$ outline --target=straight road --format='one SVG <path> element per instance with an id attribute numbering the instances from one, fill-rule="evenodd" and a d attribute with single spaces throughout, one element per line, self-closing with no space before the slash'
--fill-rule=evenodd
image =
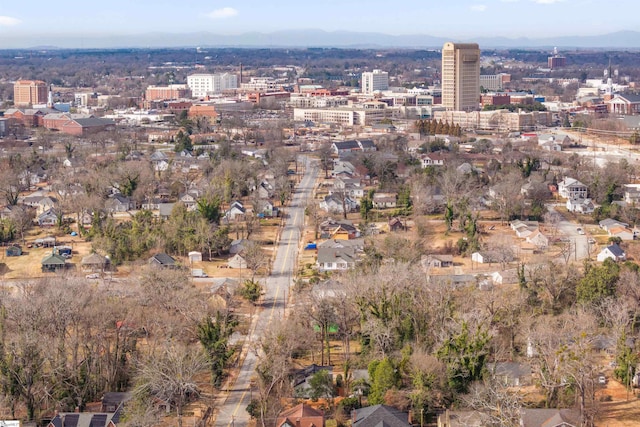
<path id="1" fill-rule="evenodd" d="M 270 276 L 266 279 L 265 290 L 260 311 L 253 323 L 255 327 L 250 333 L 246 347 L 258 342 L 274 317 L 278 318 L 283 316 L 292 284 L 301 237 L 301 229 L 304 223 L 304 211 L 313 189 L 318 173 L 318 165 L 309 158 L 304 156 L 305 170 L 302 180 L 293 193 L 289 207 L 285 209 L 286 218 L 278 245 Z M 250 401 L 251 387 L 250 383 L 256 367 L 257 359 L 255 352 L 249 350 L 240 369 L 239 374 L 234 384 L 230 387 L 225 403 L 221 406 L 216 418 L 215 427 L 242 427 L 247 425 L 250 419 L 249 415 L 245 410 Z"/>

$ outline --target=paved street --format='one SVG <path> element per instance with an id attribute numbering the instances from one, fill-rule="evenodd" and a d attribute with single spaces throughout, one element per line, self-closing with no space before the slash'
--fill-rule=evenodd
<path id="1" fill-rule="evenodd" d="M 311 193 L 318 174 L 318 166 L 306 156 L 302 158 L 306 165 L 303 178 L 293 194 L 291 202 L 285 210 L 286 217 L 284 227 L 277 247 L 271 275 L 266 279 L 265 291 L 260 311 L 253 323 L 255 327 L 251 332 L 248 345 L 258 342 L 272 319 L 283 316 L 293 277 L 298 250 L 300 246 L 301 233 L 300 229 L 304 222 L 304 210 Z M 255 370 L 257 360 L 254 350 L 246 352 L 246 357 L 240 369 L 239 375 L 234 385 L 230 387 L 227 399 L 216 417 L 216 426 L 225 426 L 241 427 L 246 425 L 249 421 L 249 416 L 245 409 L 250 400 L 250 382 Z"/>

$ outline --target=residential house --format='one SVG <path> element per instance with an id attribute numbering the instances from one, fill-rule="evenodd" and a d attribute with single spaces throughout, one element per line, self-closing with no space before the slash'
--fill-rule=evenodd
<path id="1" fill-rule="evenodd" d="M 244 239 L 236 239 L 231 242 L 229 249 L 229 253 L 232 254 L 237 254 L 242 252 L 251 242 L 250 240 Z"/>
<path id="2" fill-rule="evenodd" d="M 302 403 L 292 408 L 284 411 L 279 414 L 276 420 L 275 427 L 325 427 L 324 413 L 304 403 Z"/>
<path id="3" fill-rule="evenodd" d="M 45 248 L 52 247 L 56 246 L 56 238 L 53 236 L 47 236 L 49 237 L 41 238 L 37 238 L 34 242 L 34 246 L 37 247 L 43 247 Z"/>
<path id="4" fill-rule="evenodd" d="M 621 226 L 612 226 L 607 229 L 609 236 L 618 238 L 624 241 L 629 241 L 634 240 L 636 236 L 635 232 L 625 227 Z"/>
<path id="5" fill-rule="evenodd" d="M 368 139 L 366 140 L 358 140 L 357 142 L 359 146 L 361 151 L 366 152 L 378 151 L 377 150 L 377 148 L 373 140 Z"/>
<path id="6" fill-rule="evenodd" d="M 336 213 L 341 214 L 345 211 L 350 212 L 355 211 L 358 207 L 358 203 L 348 196 L 340 197 L 334 194 L 332 195 L 327 195 L 320 203 L 320 208 L 329 213 Z"/>
<path id="7" fill-rule="evenodd" d="M 186 193 L 185 193 L 179 197 L 179 201 L 184 204 L 187 210 L 187 211 L 192 212 L 190 211 L 195 211 L 197 207 L 197 198 L 192 194 L 188 192 Z"/>
<path id="8" fill-rule="evenodd" d="M 539 225 L 537 221 L 532 221 L 524 222 L 519 220 L 515 220 L 510 223 L 510 226 L 515 232 L 518 238 L 526 238 L 538 230 Z"/>
<path id="9" fill-rule="evenodd" d="M 128 392 L 106 392 L 103 396 L 101 400 L 101 411 L 109 413 L 117 411 L 122 405 L 124 403 L 132 399 L 132 393 Z"/>
<path id="10" fill-rule="evenodd" d="M 375 193 L 372 200 L 374 208 L 378 209 L 395 208 L 397 207 L 397 193 Z"/>
<path id="11" fill-rule="evenodd" d="M 231 258 L 227 261 L 227 265 L 229 268 L 242 269 L 246 269 L 247 267 L 247 263 L 243 256 L 240 253 L 236 254 Z"/>
<path id="12" fill-rule="evenodd" d="M 498 271 L 491 274 L 491 278 L 493 283 L 498 285 L 509 284 L 514 284 L 518 283 L 518 274 L 516 269 L 512 269 L 510 270 Z"/>
<path id="13" fill-rule="evenodd" d="M 101 272 L 106 270 L 110 265 L 110 259 L 101 255 L 96 253 L 93 253 L 82 258 L 81 263 L 81 267 L 84 271 Z"/>
<path id="14" fill-rule="evenodd" d="M 258 216 L 270 218 L 278 216 L 279 209 L 269 200 L 261 200 L 259 203 Z"/>
<path id="15" fill-rule="evenodd" d="M 119 193 L 110 196 L 108 200 L 105 203 L 106 210 L 112 213 L 119 212 L 126 212 L 135 209 L 135 202 L 131 199 Z"/>
<path id="16" fill-rule="evenodd" d="M 393 407 L 385 405 L 374 405 L 353 411 L 352 420 L 352 427 L 378 427 L 382 426 L 387 427 L 410 427 L 409 418 L 408 413 L 403 412 Z"/>
<path id="17" fill-rule="evenodd" d="M 77 412 L 69 413 L 60 412 L 48 423 L 47 427 L 117 427 L 120 421 L 122 409 L 121 406 L 116 412 L 110 413 Z"/>
<path id="18" fill-rule="evenodd" d="M 338 160 L 334 162 L 334 166 L 330 176 L 335 177 L 354 177 L 357 173 L 356 167 L 349 161 Z"/>
<path id="19" fill-rule="evenodd" d="M 371 140 L 349 140 L 347 141 L 334 142 L 331 146 L 332 151 L 334 154 L 339 156 L 345 154 L 353 152 L 367 152 L 376 151 L 377 149 L 374 142 Z"/>
<path id="20" fill-rule="evenodd" d="M 604 248 L 596 257 L 598 262 L 603 262 L 607 259 L 611 259 L 614 261 L 622 261 L 626 260 L 626 254 L 618 244 L 613 244 Z"/>
<path id="21" fill-rule="evenodd" d="M 515 387 L 528 386 L 532 384 L 532 369 L 530 365 L 516 362 L 498 362 L 487 364 L 488 372 L 504 386 L 511 387 Z"/>
<path id="22" fill-rule="evenodd" d="M 158 253 L 149 259 L 149 265 L 165 268 L 177 268 L 178 264 L 174 258 L 165 253 Z"/>
<path id="23" fill-rule="evenodd" d="M 223 217 L 226 221 L 244 220 L 246 214 L 246 210 L 242 203 L 238 201 L 234 201 L 229 208 L 225 213 Z"/>
<path id="24" fill-rule="evenodd" d="M 447 410 L 438 416 L 437 421 L 437 427 L 484 427 L 490 425 L 490 418 L 488 415 L 478 411 L 468 410 Z"/>
<path id="25" fill-rule="evenodd" d="M 338 221 L 331 219 L 329 219 L 324 221 L 319 225 L 320 237 L 324 239 L 342 239 L 346 240 L 353 239 L 360 237 L 360 231 L 353 225 L 351 221 L 345 220 Z"/>
<path id="26" fill-rule="evenodd" d="M 640 184 L 625 184 L 624 187 L 624 201 L 631 205 L 638 205 L 640 201 Z"/>
<path id="27" fill-rule="evenodd" d="M 569 177 L 565 177 L 564 180 L 558 183 L 558 191 L 561 197 L 568 199 L 587 199 L 588 189 L 586 185 L 575 179 Z"/>
<path id="28" fill-rule="evenodd" d="M 333 368 L 330 366 L 321 366 L 313 364 L 304 368 L 293 371 L 291 375 L 294 392 L 296 398 L 310 398 L 310 388 L 311 390 L 310 380 L 315 374 L 321 371 L 327 371 L 333 378 Z"/>
<path id="29" fill-rule="evenodd" d="M 431 268 L 445 268 L 454 266 L 453 256 L 444 254 L 431 254 L 427 255 L 423 255 L 420 262 L 423 270 L 427 271 Z"/>
<path id="30" fill-rule="evenodd" d="M 526 242 L 535 245 L 537 248 L 542 249 L 549 247 L 549 238 L 545 235 L 538 229 L 537 229 L 526 237 Z"/>
<path id="31" fill-rule="evenodd" d="M 268 199 L 272 198 L 274 193 L 274 188 L 268 181 L 264 180 L 258 185 L 257 189 L 259 198 L 264 199 Z"/>
<path id="32" fill-rule="evenodd" d="M 569 212 L 572 212 L 584 214 L 590 214 L 594 212 L 595 208 L 594 204 L 590 198 L 578 198 L 576 199 L 567 199 L 566 207 Z"/>
<path id="33" fill-rule="evenodd" d="M 520 427 L 578 427 L 580 424 L 580 418 L 578 410 L 568 409 L 553 409 L 534 408 L 530 409 L 522 409 L 521 414 Z"/>
<path id="34" fill-rule="evenodd" d="M 628 227 L 629 225 L 628 223 L 624 223 L 610 218 L 606 218 L 608 219 L 602 220 L 599 223 L 600 228 L 608 232 L 609 232 L 610 228 L 623 227 Z"/>
<path id="35" fill-rule="evenodd" d="M 339 239 L 330 239 L 323 242 L 317 245 L 316 248 L 336 248 L 340 249 L 345 248 L 352 248 L 356 251 L 362 251 L 364 248 L 364 238 L 356 238 L 351 240 Z"/>
<path id="36" fill-rule="evenodd" d="M 431 153 L 425 154 L 420 156 L 420 159 L 422 168 L 433 166 L 443 166 L 445 158 L 441 153 Z"/>
<path id="37" fill-rule="evenodd" d="M 39 226 L 44 227 L 48 227 L 55 226 L 58 221 L 58 215 L 54 209 L 50 209 L 37 216 L 36 220 Z"/>
<path id="38" fill-rule="evenodd" d="M 316 265 L 320 272 L 329 271 L 346 270 L 354 267 L 357 260 L 356 250 L 352 247 L 334 248 L 320 247 L 318 249 Z"/>
<path id="39" fill-rule="evenodd" d="M 66 268 L 66 259 L 60 255 L 53 253 L 44 257 L 41 263 L 43 273 L 44 272 L 51 272 Z"/>
<path id="40" fill-rule="evenodd" d="M 344 141 L 336 142 L 332 143 L 331 148 L 332 152 L 336 155 L 340 156 L 342 154 L 353 152 L 361 151 L 361 148 L 356 140 L 350 140 L 348 141 Z"/>
<path id="41" fill-rule="evenodd" d="M 505 253 L 500 253 L 493 251 L 480 251 L 472 254 L 472 261 L 479 263 L 490 263 L 505 262 L 509 262 L 513 260 L 513 255 L 505 251 Z"/>
<path id="42" fill-rule="evenodd" d="M 158 217 L 164 220 L 167 220 L 171 215 L 175 206 L 175 203 L 158 203 Z"/>

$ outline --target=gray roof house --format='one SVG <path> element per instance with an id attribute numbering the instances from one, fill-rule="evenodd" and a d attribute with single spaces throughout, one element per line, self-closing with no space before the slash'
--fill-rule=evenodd
<path id="1" fill-rule="evenodd" d="M 352 419 L 352 427 L 409 427 L 408 414 L 404 412 L 400 411 L 393 407 L 385 405 L 375 405 L 355 410 L 353 414 Z"/>
<path id="2" fill-rule="evenodd" d="M 174 268 L 178 266 L 176 260 L 172 257 L 165 253 L 159 253 L 149 258 L 149 264 L 156 266 L 168 268 Z"/>

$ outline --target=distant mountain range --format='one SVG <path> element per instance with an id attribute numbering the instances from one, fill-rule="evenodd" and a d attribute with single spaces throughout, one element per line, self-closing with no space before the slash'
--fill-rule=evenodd
<path id="1" fill-rule="evenodd" d="M 534 38 L 481 37 L 471 40 L 452 39 L 425 35 L 391 35 L 373 32 L 328 31 L 308 29 L 310 30 L 286 30 L 268 33 L 251 32 L 237 35 L 222 35 L 206 32 L 175 34 L 161 32 L 126 35 L 51 35 L 6 35 L 0 38 L 0 49 L 50 48 L 163 48 L 191 47 L 214 48 L 228 47 L 251 48 L 305 48 L 314 47 L 331 48 L 441 48 L 445 41 L 478 42 L 481 48 L 545 48 L 558 47 L 564 49 L 589 48 L 640 49 L 640 31 L 622 31 L 601 35 Z"/>

